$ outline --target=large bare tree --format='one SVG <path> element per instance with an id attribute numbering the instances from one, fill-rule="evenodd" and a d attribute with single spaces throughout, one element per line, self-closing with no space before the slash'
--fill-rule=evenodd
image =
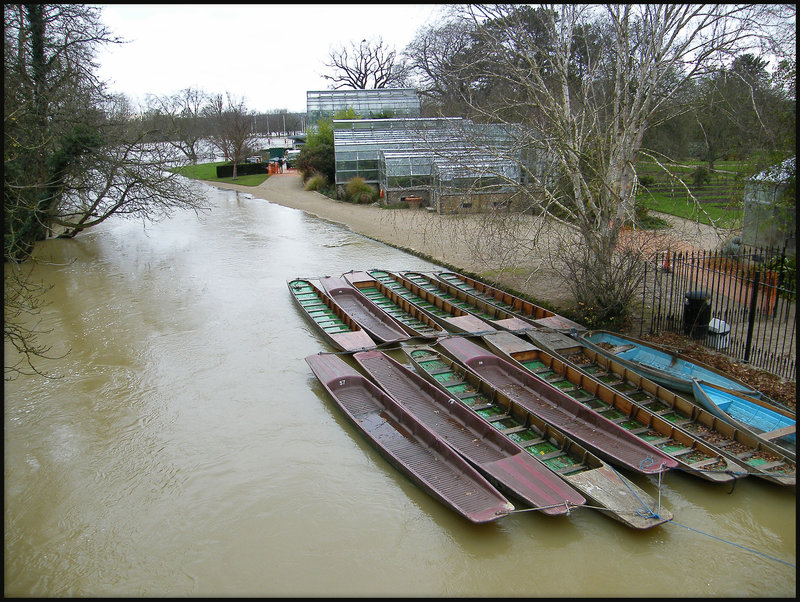
<path id="1" fill-rule="evenodd" d="M 330 80 L 332 89 L 352 88 L 357 89 L 373 89 L 391 87 L 402 87 L 406 80 L 406 70 L 395 49 L 391 48 L 384 44 L 382 38 L 370 41 L 363 39 L 357 44 L 353 42 L 346 46 L 342 45 L 330 50 L 329 61 L 325 66 L 332 70 L 332 74 L 323 74 L 324 78 Z"/>
<path id="2" fill-rule="evenodd" d="M 625 5 L 546 5 L 536 8 L 520 5 L 470 5 L 458 7 L 459 26 L 468 28 L 472 41 L 467 52 L 448 61 L 449 77 L 461 85 L 461 99 L 475 118 L 488 122 L 521 125 L 514 148 L 504 159 L 517 162 L 523 175 L 519 182 L 507 182 L 528 200 L 524 211 L 548 215 L 545 225 L 559 224 L 567 235 L 554 258 L 577 303 L 602 319 L 625 316 L 639 284 L 643 255 L 628 247 L 620 252 L 620 235 L 626 224 L 636 224 L 637 160 L 650 155 L 642 143 L 644 134 L 674 96 L 684 89 L 686 83 L 726 66 L 736 54 L 757 43 L 763 9 L 756 5 L 637 4 Z M 506 245 L 520 244 L 513 237 L 515 228 L 496 228 L 497 236 L 507 236 Z M 546 169 L 530 169 L 545 163 Z"/>

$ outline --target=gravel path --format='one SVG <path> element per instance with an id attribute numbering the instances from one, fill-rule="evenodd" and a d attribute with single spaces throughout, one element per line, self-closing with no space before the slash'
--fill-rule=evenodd
<path id="1" fill-rule="evenodd" d="M 548 264 L 548 254 L 563 231 L 532 216 L 509 219 L 500 227 L 504 233 L 513 230 L 517 238 L 521 236 L 531 243 L 524 248 L 518 245 L 492 244 L 503 237 L 492 235 L 492 228 L 499 228 L 480 215 L 441 215 L 425 210 L 388 210 L 375 206 L 354 204 L 333 200 L 319 193 L 302 190 L 301 176 L 291 171 L 284 174 L 271 175 L 262 185 L 254 187 L 207 181 L 208 185 L 237 191 L 284 206 L 302 210 L 324 219 L 346 225 L 352 231 L 423 256 L 439 263 L 480 275 L 484 280 L 493 281 L 529 295 L 538 302 L 556 309 L 566 309 L 570 303 L 568 292 Z M 674 250 L 716 249 L 732 232 L 717 232 L 714 228 L 672 216 L 659 215 L 673 225 L 666 234 L 659 235 L 649 242 L 649 246 L 669 247 Z M 499 266 L 508 267 L 498 274 Z"/>

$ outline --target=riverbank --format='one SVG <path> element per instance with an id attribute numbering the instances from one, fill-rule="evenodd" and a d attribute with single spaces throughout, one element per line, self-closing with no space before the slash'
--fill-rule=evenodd
<path id="1" fill-rule="evenodd" d="M 317 192 L 303 190 L 301 175 L 290 172 L 271 176 L 260 185 L 255 187 L 209 181 L 204 183 L 220 188 L 234 190 L 280 205 L 302 210 L 321 218 L 345 225 L 352 231 L 405 250 L 454 269 L 479 275 L 482 279 L 496 281 L 504 288 L 523 293 L 542 305 L 560 312 L 570 312 L 571 298 L 559 277 L 548 264 L 548 255 L 563 232 L 552 226 L 542 229 L 534 240 L 535 233 L 541 229 L 543 223 L 534 216 L 527 216 L 531 244 L 525 248 L 511 249 L 491 244 L 485 233 L 487 225 L 480 215 L 440 215 L 424 210 L 389 210 L 371 205 L 359 205 L 333 200 Z M 730 232 L 717 233 L 712 227 L 671 216 L 659 215 L 673 226 L 662 239 L 668 238 L 672 249 L 715 249 Z"/>

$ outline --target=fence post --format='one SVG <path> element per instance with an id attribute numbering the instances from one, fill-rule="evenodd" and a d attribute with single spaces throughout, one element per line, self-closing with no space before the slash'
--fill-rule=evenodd
<path id="1" fill-rule="evenodd" d="M 749 362 L 755 318 L 757 307 L 757 300 L 760 277 L 760 270 L 756 270 L 754 275 L 753 288 L 751 293 L 749 314 L 748 319 L 748 328 L 746 340 L 744 359 L 745 364 Z"/>

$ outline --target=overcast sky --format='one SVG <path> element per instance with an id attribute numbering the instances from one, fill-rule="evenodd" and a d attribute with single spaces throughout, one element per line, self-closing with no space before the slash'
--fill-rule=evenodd
<path id="1" fill-rule="evenodd" d="M 170 94 L 191 86 L 212 93 L 229 92 L 239 98 L 244 97 L 247 108 L 258 112 L 286 109 L 292 112 L 306 112 L 306 91 L 329 89 L 329 83 L 322 77 L 331 47 L 382 37 L 385 43 L 401 51 L 413 38 L 420 27 L 436 20 L 443 5 L 423 4 L 348 5 L 344 4 L 311 5 L 294 3 L 258 5 L 186 4 L 180 5 L 102 5 L 102 22 L 117 36 L 130 41 L 122 45 L 109 45 L 98 52 L 99 76 L 109 84 L 112 91 L 124 93 L 136 101 L 143 100 L 145 94 Z"/>

